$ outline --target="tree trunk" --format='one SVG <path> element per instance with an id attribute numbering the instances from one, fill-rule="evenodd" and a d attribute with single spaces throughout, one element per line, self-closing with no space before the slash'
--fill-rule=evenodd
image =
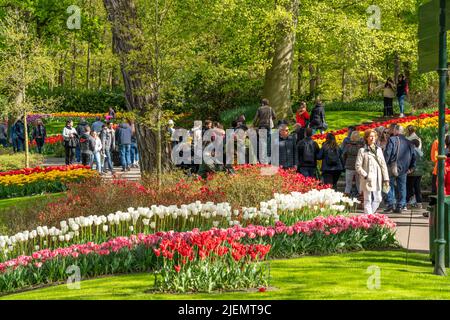
<path id="1" fill-rule="evenodd" d="M 101 90 L 102 86 L 102 76 L 103 66 L 103 62 L 100 62 L 99 64 L 98 81 L 98 89 Z"/>
<path id="2" fill-rule="evenodd" d="M 394 80 L 396 85 L 398 82 L 400 71 L 400 59 L 397 52 L 396 54 L 395 52 L 394 65 Z"/>
<path id="3" fill-rule="evenodd" d="M 89 91 L 90 85 L 90 63 L 91 45 L 89 40 L 88 42 L 87 58 L 86 67 L 86 89 L 88 89 Z"/>
<path id="4" fill-rule="evenodd" d="M 372 80 L 373 76 L 372 73 L 369 72 L 368 75 L 367 86 L 367 90 L 368 96 L 369 98 L 372 92 Z"/>
<path id="5" fill-rule="evenodd" d="M 314 65 L 311 63 L 310 62 L 309 67 L 310 80 L 309 83 L 309 95 L 311 100 L 314 100 L 316 96 L 316 77 Z"/>
<path id="6" fill-rule="evenodd" d="M 133 0 L 104 0 L 105 7 L 108 14 L 108 18 L 112 25 L 114 49 L 114 51 L 119 57 L 121 70 L 125 88 L 125 93 L 128 110 L 135 111 L 138 116 L 148 118 L 148 112 L 153 118 L 153 123 L 157 122 L 158 113 L 156 96 L 154 90 L 157 86 L 153 83 L 150 89 L 146 88 L 142 80 L 144 73 L 152 75 L 154 71 L 151 66 L 146 65 L 143 67 L 142 61 L 152 61 L 149 56 L 141 61 L 132 60 L 129 55 L 133 51 L 134 53 L 142 51 L 138 40 L 142 35 L 142 30 L 137 21 L 136 8 Z M 157 169 L 157 136 L 156 132 L 144 124 L 136 121 L 136 130 L 138 147 L 140 154 L 140 166 L 141 172 L 151 172 Z M 162 164 L 163 170 L 169 168 L 169 155 L 165 153 L 162 156 Z"/>
<path id="7" fill-rule="evenodd" d="M 73 42 L 72 58 L 71 73 L 71 87 L 72 89 L 75 88 L 76 84 L 76 60 L 77 50 L 74 41 Z"/>
<path id="8" fill-rule="evenodd" d="M 302 56 L 300 52 L 298 52 L 298 59 L 297 78 L 297 95 L 299 98 L 302 97 L 303 93 L 303 87 L 302 83 L 303 77 L 303 60 Z"/>
<path id="9" fill-rule="evenodd" d="M 287 11 L 291 13 L 292 17 L 292 21 L 286 25 L 281 24 L 279 27 L 278 38 L 275 45 L 275 49 L 271 66 L 266 72 L 263 94 L 263 97 L 268 99 L 275 111 L 278 119 L 289 119 L 292 117 L 291 98 L 291 90 L 292 68 L 294 52 L 295 36 L 295 30 L 297 25 L 298 15 L 298 0 L 288 0 L 285 6 Z"/>
<path id="10" fill-rule="evenodd" d="M 345 68 L 342 68 L 341 81 L 341 86 L 342 90 L 341 97 L 341 101 L 344 102 L 345 98 L 346 83 L 345 70 L 346 72 Z"/>

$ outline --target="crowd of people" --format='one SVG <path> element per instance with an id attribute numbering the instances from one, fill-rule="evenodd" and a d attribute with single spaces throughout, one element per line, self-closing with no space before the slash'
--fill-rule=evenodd
<path id="1" fill-rule="evenodd" d="M 62 134 L 63 135 L 65 152 L 65 161 L 66 165 L 73 164 L 75 160 L 80 163 L 94 167 L 102 175 L 108 173 L 115 174 L 114 167 L 114 154 L 118 155 L 122 168 L 122 172 L 129 171 L 133 168 L 138 168 L 139 164 L 139 154 L 137 146 L 136 129 L 133 121 L 127 120 L 121 124 L 115 129 L 113 123 L 109 121 L 103 122 L 101 118 L 97 117 L 95 122 L 89 125 L 83 117 L 75 128 L 72 120 L 68 120 Z"/>

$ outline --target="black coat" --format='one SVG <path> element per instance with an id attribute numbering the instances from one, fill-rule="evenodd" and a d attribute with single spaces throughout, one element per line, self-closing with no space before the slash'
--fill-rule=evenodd
<path id="1" fill-rule="evenodd" d="M 297 165 L 298 159 L 297 155 L 296 136 L 294 135 L 290 135 L 286 138 L 279 137 L 279 165 L 283 167 L 284 168 L 292 168 Z"/>
<path id="2" fill-rule="evenodd" d="M 297 145 L 298 159 L 298 167 L 306 167 L 313 168 L 317 167 L 317 157 L 320 150 L 320 149 L 317 143 L 309 137 L 305 137 L 303 140 L 299 141 Z M 305 163 L 304 161 L 305 145 L 312 143 L 314 147 L 314 159 L 315 159 L 314 163 Z"/>
<path id="3" fill-rule="evenodd" d="M 314 129 L 322 129 L 324 125 L 325 119 L 325 111 L 323 105 L 319 104 L 314 107 L 311 112 L 310 119 L 310 127 Z"/>

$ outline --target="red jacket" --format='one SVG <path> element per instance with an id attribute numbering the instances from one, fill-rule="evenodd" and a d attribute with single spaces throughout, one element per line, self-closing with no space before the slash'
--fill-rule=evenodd
<path id="1" fill-rule="evenodd" d="M 302 127 L 306 127 L 306 121 L 310 119 L 310 116 L 308 112 L 306 111 L 304 112 L 300 115 L 298 111 L 296 113 L 296 122 Z"/>

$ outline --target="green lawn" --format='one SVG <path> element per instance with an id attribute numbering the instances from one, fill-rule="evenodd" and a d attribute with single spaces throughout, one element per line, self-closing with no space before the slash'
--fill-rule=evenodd
<path id="1" fill-rule="evenodd" d="M 153 284 L 153 276 L 149 274 L 138 274 L 101 278 L 81 282 L 81 290 L 70 290 L 64 285 L 40 289 L 2 297 L 2 299 L 141 299 L 450 299 L 450 279 L 446 277 L 439 277 L 432 274 L 433 268 L 426 254 L 409 253 L 408 267 L 405 263 L 406 252 L 402 251 L 369 251 L 330 256 L 314 257 L 306 257 L 294 259 L 271 261 L 271 286 L 277 288 L 263 293 L 257 292 L 242 292 L 206 294 L 153 294 L 147 292 Z M 380 289 L 368 289 L 367 285 L 368 279 L 372 275 L 366 272 L 369 266 L 377 266 L 380 271 Z"/>
<path id="2" fill-rule="evenodd" d="M 0 200 L 0 210 L 6 209 L 10 207 L 20 207 L 33 206 L 38 202 L 45 201 L 47 202 L 62 196 L 65 193 L 57 193 L 53 194 L 49 194 L 37 195 L 29 197 L 20 197 L 16 198 L 4 199 Z"/>
<path id="3" fill-rule="evenodd" d="M 383 113 L 381 112 L 354 111 L 326 111 L 325 108 L 325 113 L 326 121 L 328 124 L 330 130 L 338 130 L 347 127 L 351 125 L 359 125 L 365 122 L 369 122 L 378 117 L 381 117 Z"/>

